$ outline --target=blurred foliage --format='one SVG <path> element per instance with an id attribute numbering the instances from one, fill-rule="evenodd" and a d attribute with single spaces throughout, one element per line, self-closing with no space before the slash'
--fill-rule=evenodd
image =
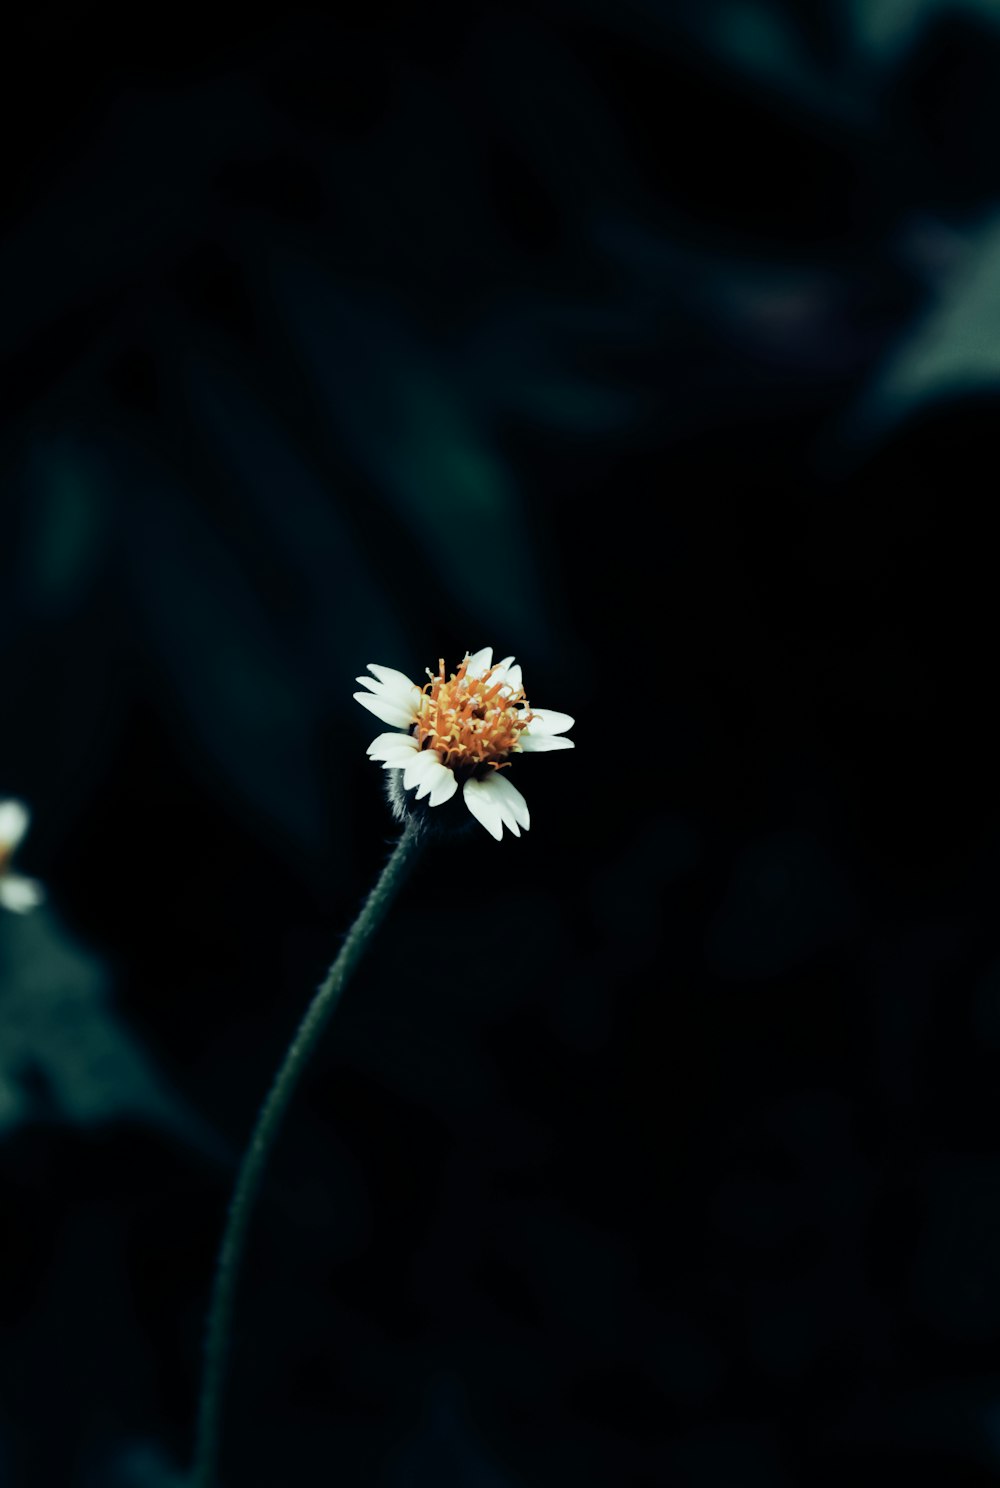
<path id="1" fill-rule="evenodd" d="M 25 916 L 4 915 L 0 921 L 0 1138 L 26 1122 L 66 1122 L 88 1126 L 125 1120 L 158 1126 L 181 1140 L 218 1153 L 218 1142 L 157 1071 L 153 1062 L 114 1012 L 107 973 L 56 921 L 51 911 L 42 907 Z"/>
<path id="2" fill-rule="evenodd" d="M 527 764 L 531 840 L 439 850 L 366 967 L 300 1100 L 261 1207 L 234 1368 L 233 1480 L 417 1484 L 746 1485 L 997 1481 L 997 892 L 992 565 L 977 471 L 989 467 L 998 385 L 1000 10 L 988 0 L 741 0 L 704 6 L 649 0 L 419 9 L 382 1 L 349 20 L 299 5 L 229 21 L 56 5 L 11 18 L 2 119 L 12 153 L 0 213 L 0 472 L 8 521 L 0 556 L 2 785 L 37 808 L 23 866 L 47 882 L 52 910 L 0 924 L 0 1143 L 6 1192 L 0 1477 L 20 1484 L 169 1488 L 186 1458 L 205 1289 L 236 1142 L 378 859 L 388 827 L 351 679 L 372 659 L 409 670 L 489 642 L 522 658 L 533 696 L 579 714 L 578 757 Z"/>
<path id="3" fill-rule="evenodd" d="M 991 219 L 961 236 L 940 234 L 927 245 L 930 250 L 938 249 L 940 288 L 925 314 L 907 331 L 873 381 L 865 409 L 879 436 L 933 402 L 992 393 L 1000 382 L 1000 224 Z M 917 252 L 923 244 L 916 229 L 914 247 Z"/>
<path id="4" fill-rule="evenodd" d="M 556 5 L 532 18 L 488 12 L 462 30 L 457 62 L 432 39 L 411 57 L 408 29 L 388 48 L 378 20 L 344 30 L 329 91 L 321 84 L 326 28 L 303 13 L 275 47 L 252 30 L 229 72 L 194 69 L 187 87 L 172 89 L 142 62 L 75 137 L 53 138 L 67 165 L 56 195 L 26 174 L 24 211 L 6 244 L 8 376 L 32 403 L 28 442 L 16 422 L 6 429 L 7 479 L 25 513 L 15 588 L 37 627 L 78 615 L 98 577 L 123 606 L 114 622 L 121 636 L 136 628 L 142 666 L 164 677 L 163 714 L 194 761 L 234 792 L 234 805 L 315 852 L 329 812 L 318 754 L 325 723 L 363 660 L 387 654 L 416 667 L 404 620 L 418 605 L 456 650 L 502 632 L 511 648 L 553 654 L 552 586 L 502 440 L 508 421 L 608 442 L 663 422 L 674 427 L 758 400 L 761 376 L 771 397 L 791 398 L 803 358 L 816 358 L 807 394 L 815 401 L 867 366 L 874 372 L 865 404 L 880 431 L 917 403 L 995 384 L 987 319 L 994 278 L 991 228 L 953 224 L 937 190 L 921 96 L 937 36 L 999 41 L 990 5 L 887 2 L 879 5 L 586 6 L 587 23 L 623 61 L 635 34 L 651 49 L 625 109 L 618 80 L 588 71 L 585 30 Z M 708 128 L 711 100 L 738 75 L 749 150 L 773 143 L 757 212 L 737 188 L 741 166 L 722 157 L 725 118 Z M 679 83 L 717 180 L 679 157 L 655 68 Z M 825 220 L 842 224 L 852 191 L 861 206 L 886 192 L 863 263 L 817 237 Z M 912 304 L 930 277 L 943 302 L 905 324 L 881 291 L 910 279 Z M 827 198 L 802 179 L 798 149 L 818 152 Z M 767 253 L 733 233 L 732 212 L 772 239 Z M 810 269 L 780 243 L 807 234 Z M 636 139 L 659 105 L 666 112 L 646 148 Z M 840 138 L 820 139 L 811 120 L 825 111 Z M 779 95 L 805 112 L 789 124 Z M 857 156 L 866 132 L 884 143 Z M 57 224 L 77 223 L 70 248 Z"/>

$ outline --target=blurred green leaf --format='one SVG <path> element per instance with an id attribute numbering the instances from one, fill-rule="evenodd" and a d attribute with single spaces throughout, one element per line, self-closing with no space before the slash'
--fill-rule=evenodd
<path id="1" fill-rule="evenodd" d="M 133 1035 L 120 1023 L 111 1004 L 109 977 L 101 963 L 75 941 L 44 906 L 22 917 L 5 913 L 0 920 L 0 1136 L 33 1119 L 61 1119 L 75 1124 L 94 1125 L 121 1119 L 139 1120 L 166 1129 L 195 1146 L 216 1149 L 216 1138 L 168 1085 Z"/>
<path id="2" fill-rule="evenodd" d="M 794 97 L 812 95 L 814 103 L 827 92 L 829 81 L 819 77 L 802 43 L 802 38 L 781 7 L 752 0 L 730 0 L 727 4 L 715 7 L 692 8 L 691 17 L 696 20 L 713 54 L 771 88 Z"/>
<path id="3" fill-rule="evenodd" d="M 137 612 L 150 639 L 152 652 L 162 662 L 168 694 L 163 711 L 173 722 L 182 743 L 193 743 L 212 764 L 216 778 L 237 793 L 243 808 L 312 848 L 324 839 L 325 815 L 318 764 L 314 754 L 314 717 L 307 677 L 276 633 L 275 620 L 237 556 L 235 546 L 214 529 L 210 518 L 176 491 L 168 492 L 146 483 L 132 508 L 128 532 L 129 564 Z"/>
<path id="4" fill-rule="evenodd" d="M 929 402 L 1000 391 L 1000 218 L 993 217 L 971 240 L 941 289 L 937 301 L 891 353 L 863 404 L 859 417 L 870 433 L 881 434 Z"/>
<path id="5" fill-rule="evenodd" d="M 107 1469 L 108 1488 L 192 1488 L 193 1481 L 189 1473 L 180 1471 L 170 1466 L 162 1452 L 157 1446 L 144 1442 L 134 1442 L 117 1451 Z"/>
<path id="6" fill-rule="evenodd" d="M 19 582 L 25 590 L 29 609 L 60 616 L 72 610 L 96 577 L 106 551 L 109 529 L 106 497 L 87 454 L 62 440 L 38 446 L 26 474 L 31 497 L 25 504 L 25 536 Z"/>
<path id="7" fill-rule="evenodd" d="M 1000 9 L 995 0 L 851 0 L 850 7 L 851 24 L 859 46 L 869 56 L 884 62 L 893 62 L 916 42 L 924 30 L 935 21 L 965 15 L 1000 27 Z"/>
<path id="8" fill-rule="evenodd" d="M 400 616 L 402 606 L 343 516 L 337 495 L 310 466 L 309 454 L 282 425 L 274 405 L 266 407 L 226 365 L 192 335 L 189 345 L 198 345 L 198 355 L 188 354 L 184 380 L 197 407 L 201 429 L 220 452 L 244 496 L 247 520 L 259 525 L 270 551 L 288 566 L 305 613 L 299 658 L 313 685 L 322 695 L 324 678 L 328 679 L 334 697 L 343 701 L 353 689 L 349 683 L 369 655 L 402 655 L 406 639 Z"/>
<path id="9" fill-rule="evenodd" d="M 429 345 L 418 343 L 404 328 L 402 314 L 391 315 L 377 303 L 339 294 L 316 273 L 300 266 L 281 291 L 282 306 L 315 378 L 318 393 L 349 449 L 368 475 L 378 495 L 385 495 L 428 569 L 461 606 L 482 618 L 482 635 L 534 634 L 540 641 L 549 628 L 543 600 L 544 589 L 519 495 L 502 458 L 475 413 L 475 399 L 445 375 Z M 420 585 L 415 580 L 413 598 L 419 597 Z"/>
<path id="10" fill-rule="evenodd" d="M 808 962 L 811 957 L 845 942 L 857 925 L 857 912 L 853 892 L 844 870 L 816 835 L 800 831 L 777 831 L 751 842 L 738 858 L 708 934 L 705 952 L 714 972 L 728 981 L 756 981 L 782 976 Z"/>
<path id="11" fill-rule="evenodd" d="M 513 1488 L 513 1481 L 491 1457 L 469 1418 L 469 1412 L 458 1377 L 441 1372 L 429 1382 L 417 1430 L 397 1448 L 384 1480 L 388 1488 L 422 1488 L 426 1484 L 433 1484 L 435 1488 Z"/>

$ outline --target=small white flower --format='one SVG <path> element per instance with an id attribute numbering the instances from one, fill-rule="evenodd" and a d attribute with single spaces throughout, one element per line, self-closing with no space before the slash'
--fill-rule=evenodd
<path id="1" fill-rule="evenodd" d="M 30 813 L 21 801 L 13 799 L 0 800 L 0 905 L 14 912 L 25 913 L 41 902 L 44 897 L 42 886 L 35 880 L 10 871 L 10 865 L 14 852 L 25 834 L 30 820 Z"/>
<path id="2" fill-rule="evenodd" d="M 415 799 L 435 808 L 451 799 L 461 784 L 466 808 L 499 841 L 504 825 L 517 836 L 529 827 L 530 817 L 524 797 L 502 772 L 516 754 L 574 748 L 573 741 L 563 736 L 575 720 L 563 712 L 531 710 L 524 693 L 520 668 L 511 656 L 493 665 L 490 647 L 466 656 L 456 671 L 447 676 L 443 659 L 423 688 L 399 671 L 369 663 L 370 676 L 356 678 L 366 691 L 354 693 L 355 699 L 395 731 L 379 734 L 366 752 L 386 770 L 401 771 L 403 790 L 417 789 Z"/>

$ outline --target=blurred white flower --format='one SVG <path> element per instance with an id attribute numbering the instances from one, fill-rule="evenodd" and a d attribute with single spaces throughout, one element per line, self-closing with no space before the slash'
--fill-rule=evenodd
<path id="1" fill-rule="evenodd" d="M 44 897 L 42 886 L 35 880 L 11 871 L 10 866 L 13 855 L 27 829 L 30 819 L 29 811 L 21 801 L 14 799 L 2 799 L 0 803 L 0 904 L 7 909 L 20 913 L 26 912 L 41 902 Z"/>
<path id="2" fill-rule="evenodd" d="M 445 804 L 462 785 L 465 807 L 499 841 L 504 825 L 517 836 L 529 827 L 529 811 L 523 796 L 502 772 L 516 754 L 574 748 L 573 741 L 562 736 L 574 723 L 572 716 L 551 710 L 537 711 L 530 709 L 522 686 L 521 669 L 510 656 L 494 665 L 490 647 L 465 656 L 457 670 L 447 677 L 442 659 L 436 675 L 428 669 L 429 682 L 422 687 L 400 672 L 374 663 L 367 668 L 373 675 L 356 679 L 367 691 L 353 694 L 356 700 L 396 731 L 379 734 L 366 751 L 387 770 L 401 770 L 404 791 L 416 787 L 416 799 L 434 807 Z"/>

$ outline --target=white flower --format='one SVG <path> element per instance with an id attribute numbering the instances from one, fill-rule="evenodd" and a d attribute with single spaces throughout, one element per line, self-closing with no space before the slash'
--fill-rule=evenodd
<path id="1" fill-rule="evenodd" d="M 569 714 L 531 710 L 522 687 L 521 669 L 510 656 L 494 665 L 490 647 L 466 656 L 456 671 L 446 678 L 443 659 L 436 675 L 428 670 L 429 682 L 422 687 L 400 672 L 374 663 L 367 668 L 374 675 L 356 678 L 366 691 L 353 694 L 356 700 L 396 731 L 379 734 L 366 753 L 388 770 L 401 770 L 404 791 L 416 787 L 416 801 L 426 798 L 430 808 L 445 804 L 462 785 L 464 802 L 471 814 L 499 841 L 504 825 L 517 836 L 530 825 L 529 809 L 522 795 L 502 771 L 516 754 L 574 748 L 573 740 L 562 737 L 575 721 Z"/>
<path id="2" fill-rule="evenodd" d="M 18 799 L 0 800 L 0 905 L 15 912 L 24 913 L 39 904 L 45 895 L 42 886 L 35 880 L 10 871 L 10 863 L 14 852 L 25 834 L 30 818 L 29 810 Z"/>

